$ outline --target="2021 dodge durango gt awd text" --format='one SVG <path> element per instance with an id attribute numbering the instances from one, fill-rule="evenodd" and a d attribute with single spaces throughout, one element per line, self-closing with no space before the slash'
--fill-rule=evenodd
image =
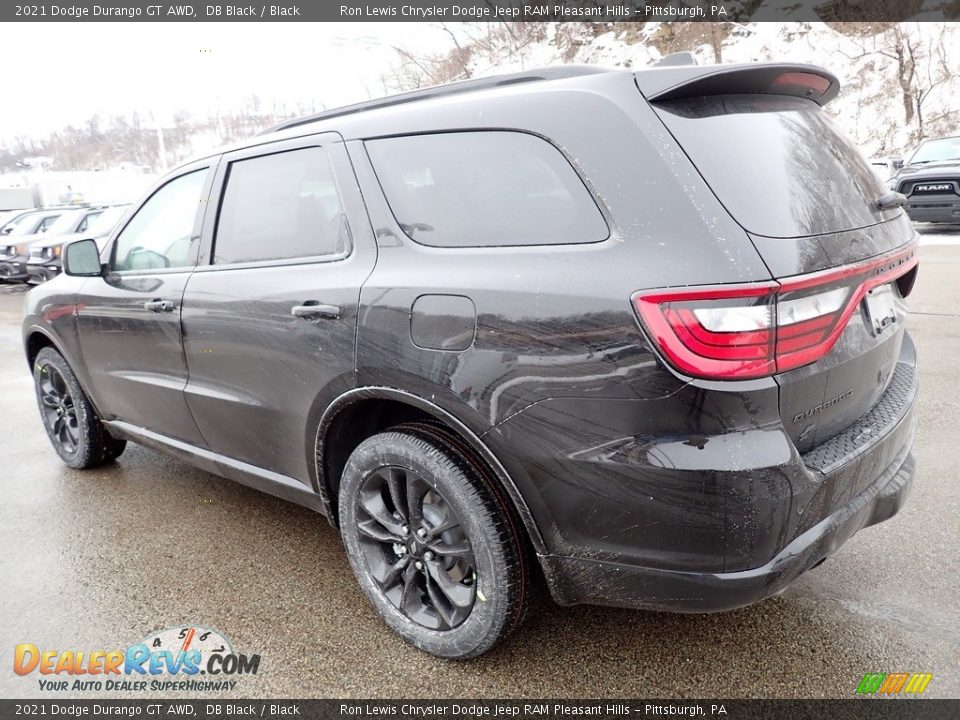
<path id="1" fill-rule="evenodd" d="M 903 307 L 917 273 L 915 234 L 895 199 L 820 108 L 839 91 L 836 78 L 820 68 L 780 64 L 665 67 L 638 72 L 565 67 L 444 86 L 291 121 L 239 145 L 183 166 L 163 179 L 114 231 L 102 253 L 87 239 L 66 246 L 65 273 L 28 294 L 23 338 L 45 427 L 57 453 L 72 468 L 89 468 L 117 459 L 128 439 L 176 455 L 204 469 L 316 509 L 339 529 L 353 570 L 365 594 L 390 626 L 419 649 L 461 659 L 482 653 L 521 622 L 535 575 L 561 604 L 600 603 L 670 611 L 707 612 L 741 607 L 777 593 L 860 530 L 898 512 L 912 483 L 916 362 Z"/>

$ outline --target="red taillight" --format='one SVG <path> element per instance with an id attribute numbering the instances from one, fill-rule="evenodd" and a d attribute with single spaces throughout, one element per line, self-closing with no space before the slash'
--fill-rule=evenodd
<path id="1" fill-rule="evenodd" d="M 916 246 L 912 244 L 906 250 L 869 261 L 822 272 L 769 282 L 637 292 L 633 297 L 633 303 L 643 325 L 668 361 L 681 372 L 698 377 L 717 379 L 744 379 L 768 376 L 814 362 L 827 354 L 834 345 L 865 294 L 873 288 L 901 277 L 917 265 Z"/>

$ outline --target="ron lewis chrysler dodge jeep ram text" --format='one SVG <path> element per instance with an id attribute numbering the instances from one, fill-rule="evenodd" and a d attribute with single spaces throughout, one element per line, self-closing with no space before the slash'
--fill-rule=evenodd
<path id="1" fill-rule="evenodd" d="M 386 622 L 407 640 L 435 655 L 463 658 L 481 654 L 522 621 L 533 576 L 544 578 L 555 600 L 702 613 L 739 607 L 775 594 L 861 529 L 896 514 L 911 485 L 917 371 L 903 303 L 916 277 L 916 237 L 900 204 L 820 109 L 839 91 L 836 78 L 820 68 L 782 64 L 665 67 L 639 71 L 562 67 L 433 88 L 295 120 L 171 172 L 120 223 L 102 252 L 88 239 L 66 246 L 63 274 L 29 293 L 23 337 L 44 423 L 56 451 L 71 468 L 91 467 L 117 458 L 129 440 L 176 455 L 200 467 L 318 510 L 339 529 L 358 582 Z"/>

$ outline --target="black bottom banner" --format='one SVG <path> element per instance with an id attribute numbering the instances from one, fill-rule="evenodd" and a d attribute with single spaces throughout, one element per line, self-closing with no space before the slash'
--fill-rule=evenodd
<path id="1" fill-rule="evenodd" d="M 928 700 L 911 699 L 810 700 L 496 700 L 266 700 L 66 700 L 0 700 L 0 718 L 98 718 L 104 720 L 127 718 L 195 718 L 201 720 L 217 718 L 311 718 L 336 720 L 369 719 L 475 720 L 486 718 L 560 719 L 590 717 L 603 718 L 708 718 L 792 720 L 888 720 L 937 720 L 960 717 L 960 700 Z"/>

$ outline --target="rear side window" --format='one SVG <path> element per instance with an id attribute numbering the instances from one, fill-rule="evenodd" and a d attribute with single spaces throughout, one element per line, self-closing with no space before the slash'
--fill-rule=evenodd
<path id="1" fill-rule="evenodd" d="M 749 231 L 764 236 L 787 238 L 851 230 L 871 225 L 900 213 L 882 213 L 874 208 L 877 200 L 888 191 L 857 150 L 815 102 L 801 98 L 757 94 L 708 96 L 654 103 L 656 111 L 732 216 Z"/>
<path id="2" fill-rule="evenodd" d="M 406 234 L 419 243 L 440 247 L 467 247 L 541 245 L 600 242 L 609 234 L 604 218 L 575 170 L 555 147 L 541 138 L 521 132 L 486 131 L 432 134 L 379 139 L 366 142 L 368 152 L 393 214 Z"/>
<path id="3" fill-rule="evenodd" d="M 231 162 L 221 206 L 214 247 L 214 264 L 220 264 L 344 255 L 348 250 L 348 235 L 339 194 L 327 154 L 322 148 L 312 147 Z"/>

